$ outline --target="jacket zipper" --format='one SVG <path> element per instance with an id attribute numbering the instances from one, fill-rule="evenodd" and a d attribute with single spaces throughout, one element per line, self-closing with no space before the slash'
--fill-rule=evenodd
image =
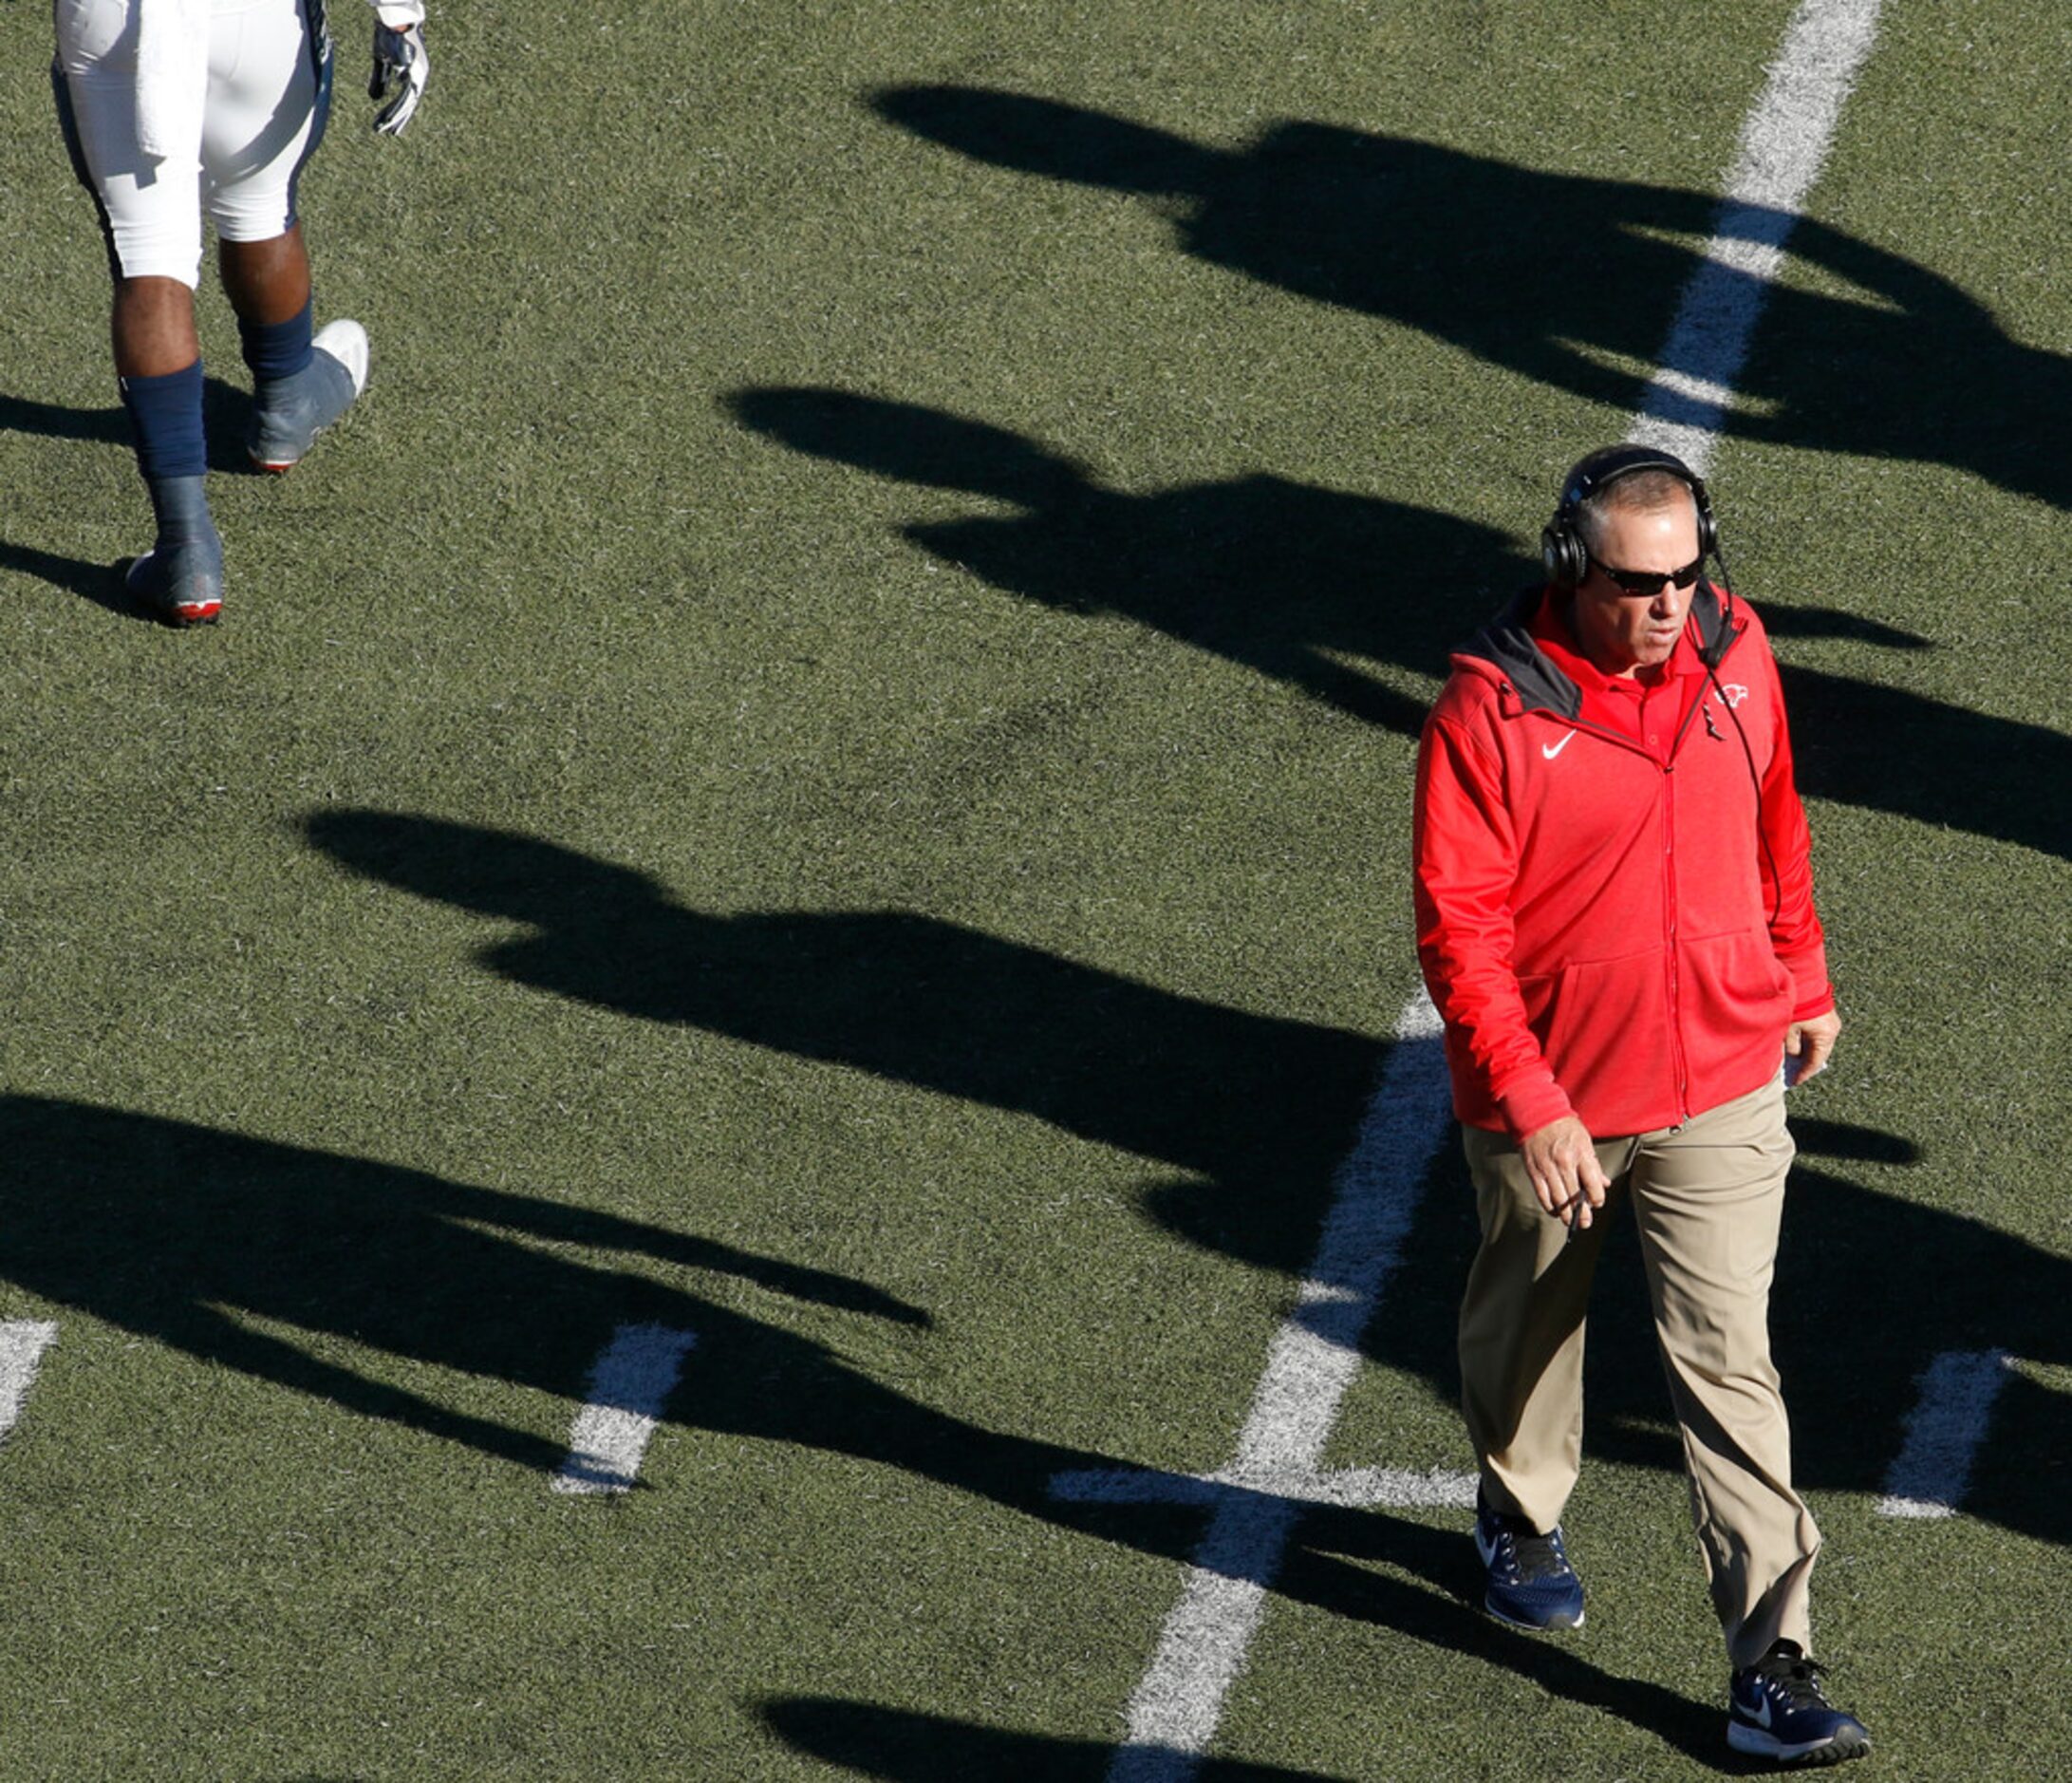
<path id="1" fill-rule="evenodd" d="M 1671 1059 L 1678 1127 L 1689 1121 L 1688 1066 L 1681 1032 L 1680 987 L 1674 849 L 1673 760 L 1660 765 L 1663 883 L 1666 937 L 1665 965 Z"/>

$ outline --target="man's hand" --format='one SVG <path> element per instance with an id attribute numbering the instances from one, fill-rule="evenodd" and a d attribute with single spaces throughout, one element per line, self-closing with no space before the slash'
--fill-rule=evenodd
<path id="1" fill-rule="evenodd" d="M 380 101 L 394 91 L 395 96 L 378 115 L 373 127 L 381 135 L 401 136 L 410 121 L 425 87 L 429 66 L 420 28 L 386 27 L 377 20 L 374 28 L 372 73 L 368 88 L 369 98 Z"/>
<path id="2" fill-rule="evenodd" d="M 1590 1135 L 1579 1120 L 1570 1116 L 1526 1135 L 1521 1141 L 1521 1153 L 1540 1204 L 1551 1215 L 1571 1221 L 1574 1229 L 1585 1229 L 1593 1223 L 1593 1210 L 1602 1207 L 1609 1185 Z"/>
<path id="3" fill-rule="evenodd" d="M 1839 1012 L 1831 1010 L 1823 1015 L 1790 1024 L 1784 1042 L 1786 1087 L 1795 1087 L 1820 1073 L 1825 1066 L 1834 1050 L 1841 1026 Z"/>

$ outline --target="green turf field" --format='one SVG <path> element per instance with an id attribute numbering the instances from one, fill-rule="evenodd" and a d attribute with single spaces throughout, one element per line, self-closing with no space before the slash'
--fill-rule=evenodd
<path id="1" fill-rule="evenodd" d="M 372 138 L 359 9 L 337 0 L 340 103 L 303 190 L 321 311 L 367 323 L 375 381 L 349 419 L 286 480 L 235 468 L 246 376 L 219 291 L 200 304 L 230 586 L 220 627 L 173 634 L 124 610 L 119 571 L 149 531 L 106 357 L 104 255 L 51 117 L 47 9 L 0 6 L 0 230 L 12 247 L 0 342 L 0 1320 L 58 1325 L 0 1461 L 0 1776 L 44 1779 L 1101 1779 L 1204 1524 L 1200 1509 L 1059 1503 L 1057 1471 L 1225 1463 L 1416 978 L 1408 934 L 1408 811 L 1415 728 L 1454 641 L 1524 576 L 1561 467 L 1627 424 L 1791 6 L 1225 0 L 448 6 L 432 20 L 433 85 L 407 138 Z M 2072 489 L 2066 19 L 2018 0 L 1893 0 L 1758 334 L 1711 479 L 1738 587 L 1764 609 L 1785 665 L 1845 1032 L 1836 1068 L 1804 1093 L 1775 1319 L 1803 1485 L 1828 1536 L 1815 1597 L 1822 1649 L 1894 1779 L 2072 1776 L 2063 1628 L 2072 1440 L 2072 1222 L 2063 1185 L 2072 622 L 2060 582 Z M 1463 1513 L 1439 1507 L 1305 1515 L 1223 1715 L 1204 1782 L 1703 1777 L 1726 1770 L 1723 1672 L 1631 1248 L 1599 1283 L 1588 1466 L 1567 1521 L 1593 1602 L 1580 1637 L 1534 1642 L 1483 1620 Z M 1472 1210 L 1445 1152 L 1328 1450 L 1334 1468 L 1463 1469 L 1450 1332 Z M 550 1492 L 593 1360 L 621 1324 L 696 1334 L 632 1492 Z M 1942 1352 L 2014 1358 L 1960 1516 L 1907 1522 L 1876 1510 L 1923 1370 Z"/>

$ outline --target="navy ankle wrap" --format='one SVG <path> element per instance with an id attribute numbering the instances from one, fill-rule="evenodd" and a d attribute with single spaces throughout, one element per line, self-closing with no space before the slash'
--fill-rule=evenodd
<path id="1" fill-rule="evenodd" d="M 265 383 L 296 376 L 308 365 L 312 353 L 313 297 L 295 317 L 275 324 L 254 324 L 240 320 L 238 325 L 243 357 L 256 380 Z"/>
<path id="2" fill-rule="evenodd" d="M 156 376 L 119 379 L 121 401 L 131 419 L 140 471 L 147 482 L 203 475 L 207 467 L 202 416 L 203 368 L 199 359 L 180 371 Z"/>

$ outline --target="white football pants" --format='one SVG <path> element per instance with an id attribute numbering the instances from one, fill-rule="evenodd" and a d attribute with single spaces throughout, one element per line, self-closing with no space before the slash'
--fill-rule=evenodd
<path id="1" fill-rule="evenodd" d="M 194 289 L 199 277 L 204 208 L 222 240 L 259 241 L 279 236 L 294 224 L 296 178 L 321 137 L 329 95 L 328 46 L 320 0 L 54 0 L 57 49 L 52 80 L 75 168 L 99 203 L 114 265 L 121 276 L 169 276 Z"/>

